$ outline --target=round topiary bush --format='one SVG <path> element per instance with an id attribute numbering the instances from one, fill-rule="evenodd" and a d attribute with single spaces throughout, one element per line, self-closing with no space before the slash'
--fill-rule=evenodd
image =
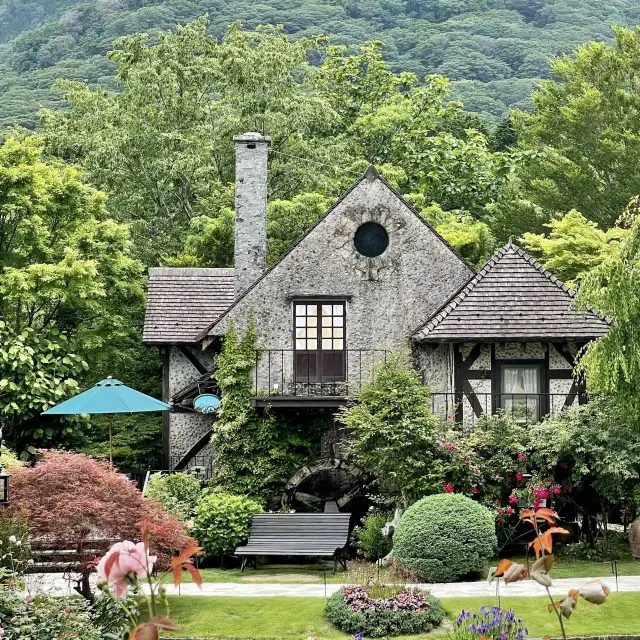
<path id="1" fill-rule="evenodd" d="M 411 572 L 422 582 L 442 582 L 453 581 L 466 574 L 481 571 L 486 565 L 486 561 L 496 553 L 497 543 L 494 518 L 487 508 L 460 494 L 440 494 L 424 498 L 412 505 L 401 518 L 395 533 L 393 543 L 394 562 L 399 570 Z"/>
<path id="2" fill-rule="evenodd" d="M 368 595 L 363 587 L 345 587 L 334 594 L 327 600 L 326 611 L 327 619 L 341 631 L 351 634 L 361 634 L 368 637 L 384 637 L 419 634 L 430 630 L 441 623 L 445 616 L 444 610 L 439 600 L 431 596 L 428 592 L 417 589 L 407 590 L 390 587 L 376 587 L 379 597 L 375 598 Z"/>

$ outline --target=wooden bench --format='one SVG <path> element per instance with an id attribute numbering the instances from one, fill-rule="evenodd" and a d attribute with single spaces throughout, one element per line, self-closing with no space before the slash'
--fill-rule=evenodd
<path id="1" fill-rule="evenodd" d="M 346 570 L 346 555 L 350 524 L 350 514 L 334 513 L 305 513 L 301 514 L 260 514 L 253 517 L 249 539 L 246 545 L 240 546 L 236 549 L 235 554 L 242 557 L 242 572 L 251 557 L 256 568 L 256 556 L 293 556 L 332 557 L 334 574 L 339 562 Z"/>
<path id="2" fill-rule="evenodd" d="M 89 574 L 93 571 L 92 564 L 94 560 L 104 555 L 107 550 L 118 540 L 100 539 L 87 539 L 77 542 L 34 539 L 30 544 L 33 563 L 27 567 L 27 573 L 55 573 L 78 574 L 78 578 L 73 580 L 76 584 L 75 590 L 86 597 L 91 594 L 89 583 Z"/>

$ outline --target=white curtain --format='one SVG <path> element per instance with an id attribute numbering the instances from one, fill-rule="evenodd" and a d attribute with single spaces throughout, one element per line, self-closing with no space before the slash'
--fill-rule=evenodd
<path id="1" fill-rule="evenodd" d="M 511 409 L 518 414 L 522 413 L 523 420 L 536 421 L 538 416 L 539 399 L 537 395 L 526 395 L 539 393 L 539 374 L 538 367 L 522 365 L 523 366 L 502 366 L 502 393 L 507 394 L 503 398 L 502 406 L 506 409 Z"/>

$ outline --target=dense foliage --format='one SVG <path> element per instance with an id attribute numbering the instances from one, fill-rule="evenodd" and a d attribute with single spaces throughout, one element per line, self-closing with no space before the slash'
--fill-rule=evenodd
<path id="1" fill-rule="evenodd" d="M 240 337 L 231 322 L 224 338 L 223 350 L 217 360 L 216 379 L 222 393 L 222 403 L 213 437 L 214 463 L 213 485 L 230 493 L 251 496 L 264 504 L 278 502 L 284 486 L 293 473 L 308 460 L 309 455 L 316 451 L 320 436 L 329 424 L 327 420 L 316 416 L 309 420 L 299 415 L 285 415 L 266 410 L 261 412 L 252 407 L 250 400 L 253 393 L 251 370 L 260 354 L 257 335 L 252 321 L 244 336 Z"/>
<path id="2" fill-rule="evenodd" d="M 391 541 L 382 534 L 382 529 L 391 518 L 389 514 L 374 510 L 367 513 L 359 525 L 352 530 L 352 536 L 353 542 L 356 547 L 358 555 L 370 561 L 376 561 L 386 556 L 391 550 Z"/>
<path id="3" fill-rule="evenodd" d="M 399 570 L 407 570 L 422 582 L 444 582 L 453 581 L 466 574 L 483 571 L 487 562 L 496 553 L 497 545 L 493 515 L 483 506 L 460 494 L 442 494 L 424 498 L 413 505 L 402 516 L 394 535 L 394 561 Z"/>
<path id="4" fill-rule="evenodd" d="M 193 533 L 208 555 L 221 556 L 233 552 L 240 543 L 248 538 L 252 517 L 263 509 L 259 503 L 244 496 L 229 494 L 217 491 L 206 490 L 196 506 Z"/>
<path id="5" fill-rule="evenodd" d="M 148 499 L 159 503 L 171 514 L 182 520 L 188 520 L 193 516 L 201 491 L 200 481 L 194 476 L 183 473 L 173 473 L 166 475 L 156 473 L 151 476 L 146 488 L 145 495 Z"/>
<path id="6" fill-rule="evenodd" d="M 326 612 L 328 620 L 342 631 L 351 634 L 361 634 L 368 637 L 385 637 L 425 633 L 438 626 L 446 616 L 439 600 L 433 597 L 429 593 L 415 589 L 405 591 L 400 588 L 386 597 L 376 598 L 368 597 L 364 587 L 345 587 L 327 599 Z"/>
<path id="7" fill-rule="evenodd" d="M 548 59 L 584 41 L 608 39 L 610 24 L 630 25 L 640 21 L 640 12 L 633 0 L 597 2 L 577 0 L 568 5 L 560 0 L 539 0 L 533 3 L 522 0 L 474 0 L 421 2 L 414 0 L 390 0 L 381 4 L 363 0 L 268 0 L 257 5 L 246 0 L 122 0 L 116 3 L 97 0 L 29 0 L 25 2 L 3 1 L 0 5 L 0 39 L 4 92 L 0 126 L 15 122 L 33 126 L 38 103 L 59 106 L 59 99 L 48 90 L 56 78 L 82 79 L 108 86 L 113 84 L 112 70 L 102 57 L 112 41 L 119 36 L 142 31 L 156 32 L 190 20 L 208 11 L 212 17 L 212 33 L 220 37 L 228 24 L 239 18 L 252 29 L 261 24 L 282 24 L 295 39 L 325 33 L 335 42 L 353 47 L 371 39 L 385 42 L 385 54 L 396 70 L 408 70 L 422 76 L 428 73 L 440 73 L 457 81 L 456 92 L 474 112 L 499 119 L 509 106 L 525 106 L 535 79 L 549 77 Z"/>
<path id="8" fill-rule="evenodd" d="M 358 396 L 358 402 L 338 415 L 338 420 L 349 429 L 353 454 L 358 464 L 376 479 L 385 490 L 396 489 L 400 491 L 404 505 L 408 505 L 420 496 L 440 490 L 442 479 L 440 473 L 434 473 L 433 461 L 436 449 L 440 426 L 438 420 L 430 411 L 430 392 L 422 383 L 410 364 L 408 353 L 401 353 L 390 358 L 376 370 L 375 380 L 362 386 Z"/>

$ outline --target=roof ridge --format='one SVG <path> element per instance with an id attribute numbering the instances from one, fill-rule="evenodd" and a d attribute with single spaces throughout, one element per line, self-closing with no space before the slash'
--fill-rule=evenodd
<path id="1" fill-rule="evenodd" d="M 200 276 L 234 277 L 236 268 L 199 267 L 148 267 L 148 276 L 167 276 L 171 275 L 182 276 Z"/>

